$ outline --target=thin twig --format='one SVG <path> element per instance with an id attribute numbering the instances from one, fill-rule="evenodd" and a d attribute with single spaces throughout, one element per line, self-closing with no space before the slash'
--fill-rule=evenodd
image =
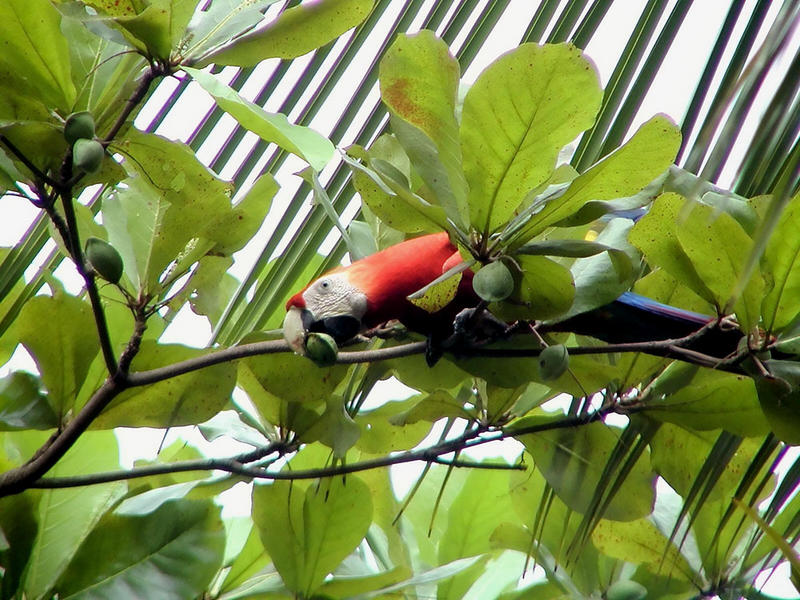
<path id="1" fill-rule="evenodd" d="M 137 106 L 144 98 L 148 92 L 151 84 L 158 77 L 171 74 L 171 69 L 167 66 L 159 63 L 153 62 L 143 75 L 132 95 L 127 101 L 122 111 L 102 141 L 103 145 L 106 146 L 115 138 Z"/>
<path id="2" fill-rule="evenodd" d="M 455 438 L 442 442 L 430 447 L 364 461 L 314 469 L 273 472 L 247 466 L 240 461 L 245 455 L 220 459 L 207 459 L 177 462 L 166 465 L 151 465 L 124 471 L 114 471 L 74 477 L 43 478 L 28 486 L 38 488 L 66 488 L 105 483 L 176 472 L 218 470 L 252 478 L 272 480 L 305 480 L 338 476 L 368 470 L 413 462 L 438 463 L 456 467 L 524 470 L 524 465 L 483 464 L 440 458 L 445 455 L 458 452 L 464 449 L 523 435 L 582 426 L 602 420 L 606 415 L 616 410 L 612 405 L 588 415 L 577 417 L 572 416 L 522 427 L 496 430 L 481 426 L 467 431 Z M 285 448 L 278 442 L 265 447 L 266 452 L 284 452 Z M 260 449 L 253 452 L 265 452 Z"/>
<path id="3" fill-rule="evenodd" d="M 97 287 L 94 273 L 86 267 L 80 241 L 76 216 L 73 203 L 73 188 L 67 183 L 57 187 L 57 192 L 61 198 L 68 238 L 65 242 L 78 272 L 84 281 L 90 301 L 98 335 L 101 350 L 108 372 L 112 376 L 116 374 L 118 368 L 100 295 Z M 61 174 L 62 181 L 67 182 L 72 179 L 72 154 L 70 149 L 65 157 L 62 165 Z"/>

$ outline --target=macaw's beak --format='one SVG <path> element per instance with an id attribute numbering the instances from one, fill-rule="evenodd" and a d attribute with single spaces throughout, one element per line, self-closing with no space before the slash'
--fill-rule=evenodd
<path id="1" fill-rule="evenodd" d="M 308 309 L 292 306 L 288 310 L 283 323 L 283 329 L 284 337 L 292 350 L 300 355 L 306 355 L 305 343 L 307 332 L 314 332 L 325 333 L 333 337 L 337 344 L 346 341 L 357 335 L 361 328 L 360 320 L 350 315 L 341 315 L 315 320 L 312 313 Z"/>
<path id="2" fill-rule="evenodd" d="M 287 311 L 283 324 L 283 334 L 286 341 L 290 348 L 296 353 L 302 355 L 306 355 L 305 344 L 306 335 L 310 328 L 313 322 L 313 316 L 311 312 L 306 309 L 295 306 L 291 306 Z"/>

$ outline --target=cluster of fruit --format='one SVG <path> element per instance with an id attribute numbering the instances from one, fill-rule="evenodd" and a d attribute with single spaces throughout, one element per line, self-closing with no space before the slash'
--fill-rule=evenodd
<path id="1" fill-rule="evenodd" d="M 76 172 L 93 174 L 100 170 L 105 152 L 103 145 L 95 138 L 95 127 L 92 115 L 86 111 L 70 114 L 65 123 L 64 136 L 67 142 L 72 145 L 73 168 Z"/>
<path id="2" fill-rule="evenodd" d="M 77 174 L 93 174 L 100 170 L 105 153 L 102 143 L 95 138 L 95 126 L 93 117 L 88 111 L 72 113 L 66 120 L 64 128 L 64 136 L 66 140 L 72 147 L 72 159 L 73 171 Z M 123 272 L 123 261 L 116 249 L 104 240 L 95 237 L 91 237 L 87 239 L 84 253 L 88 269 L 113 284 L 119 283 Z"/>

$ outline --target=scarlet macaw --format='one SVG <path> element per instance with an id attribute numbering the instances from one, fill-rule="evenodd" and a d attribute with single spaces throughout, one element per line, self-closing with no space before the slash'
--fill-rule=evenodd
<path id="1" fill-rule="evenodd" d="M 352 263 L 332 270 L 313 281 L 288 300 L 286 323 L 292 320 L 301 321 L 305 330 L 329 333 L 338 342 L 345 341 L 361 331 L 395 319 L 410 329 L 426 335 L 442 335 L 452 330 L 454 318 L 462 309 L 474 307 L 480 300 L 472 288 L 472 270 L 465 269 L 455 297 L 443 310 L 431 314 L 406 299 L 463 260 L 445 232 L 410 239 Z M 592 336 L 610 343 L 653 341 L 685 337 L 712 321 L 713 317 L 669 306 L 627 291 L 615 301 L 593 310 L 544 327 L 542 331 L 569 331 Z M 742 334 L 737 330 L 714 329 L 689 347 L 712 356 L 721 357 L 733 352 Z"/>

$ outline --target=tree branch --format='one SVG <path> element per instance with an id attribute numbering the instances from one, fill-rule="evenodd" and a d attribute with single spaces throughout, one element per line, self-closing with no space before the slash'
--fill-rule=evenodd
<path id="1" fill-rule="evenodd" d="M 260 355 L 291 351 L 285 340 L 271 340 L 226 348 L 198 357 L 156 369 L 130 373 L 119 372 L 99 389 L 74 420 L 30 461 L 0 477 L 0 496 L 20 492 L 41 477 L 66 451 L 115 396 L 127 388 L 147 385 L 224 362 Z M 554 423 L 547 423 L 519 429 L 495 430 L 491 437 L 472 439 L 489 430 L 485 427 L 474 430 L 474 435 L 456 438 L 429 448 L 355 464 L 291 473 L 271 473 L 264 470 L 246 466 L 235 459 L 221 459 L 216 463 L 202 462 L 187 466 L 185 470 L 206 470 L 212 468 L 250 477 L 269 479 L 304 479 L 338 475 L 413 461 L 439 462 L 439 456 L 491 441 L 552 429 L 578 426 L 599 419 L 612 410 L 603 409 L 588 416 L 573 417 Z M 675 345 L 681 340 L 662 340 L 664 341 L 606 345 L 594 347 L 577 347 L 568 349 L 571 354 L 600 354 L 616 352 L 663 352 L 665 356 L 674 356 L 713 368 L 720 365 L 720 360 Z M 403 345 L 373 350 L 339 352 L 337 364 L 372 362 L 425 353 L 426 342 L 412 342 Z M 459 350 L 461 356 L 506 357 L 536 357 L 541 349 L 503 349 L 477 348 Z M 114 477 L 125 479 L 137 476 L 119 473 L 106 475 L 105 481 L 115 481 Z M 625 411 L 639 410 L 637 406 Z M 128 348 L 135 343 L 135 335 Z"/>
<path id="2" fill-rule="evenodd" d="M 0 497 L 19 493 L 28 488 L 54 465 L 64 455 L 91 423 L 114 398 L 125 389 L 125 384 L 109 378 L 93 395 L 79 413 L 59 432 L 52 437 L 30 460 L 19 467 L 12 469 L 0 475 Z"/>
<path id="3" fill-rule="evenodd" d="M 62 430 L 57 432 L 25 463 L 0 475 L 0 497 L 23 491 L 50 469 L 62 457 L 114 398 L 130 386 L 127 380 L 127 369 L 138 350 L 140 340 L 145 328 L 141 310 L 137 314 L 136 327 L 118 365 L 115 357 L 101 299 L 94 276 L 85 266 L 73 203 L 73 187 L 82 174 L 73 178 L 71 149 L 68 150 L 63 160 L 58 182 L 52 180 L 36 169 L 5 136 L 0 136 L 0 140 L 37 176 L 52 186 L 63 202 L 64 221 L 53 220 L 61 234 L 78 271 L 85 283 L 97 329 L 101 349 L 109 376 L 102 386 L 98 389 L 75 417 Z M 152 63 L 144 74 L 137 87 L 103 141 L 106 146 L 119 132 L 136 107 L 146 95 L 152 83 L 157 77 L 169 73 L 171 68 L 167 65 Z M 44 206 L 48 201 L 42 189 L 38 189 L 37 193 Z"/>
<path id="4" fill-rule="evenodd" d="M 479 426 L 464 432 L 457 437 L 426 448 L 349 464 L 305 470 L 272 472 L 260 468 L 248 467 L 245 463 L 250 455 L 262 457 L 274 452 L 282 455 L 288 450 L 285 444 L 277 442 L 249 453 L 222 459 L 206 459 L 178 462 L 165 465 L 151 465 L 124 471 L 114 471 L 81 476 L 44 478 L 34 482 L 27 487 L 42 488 L 65 488 L 127 480 L 155 475 L 179 472 L 217 470 L 251 478 L 273 480 L 293 480 L 325 478 L 412 462 L 437 463 L 455 467 L 523 470 L 523 465 L 512 465 L 477 463 L 455 459 L 444 459 L 442 456 L 477 446 L 523 435 L 586 425 L 603 419 L 608 414 L 616 411 L 614 405 L 602 408 L 587 416 L 572 416 L 557 420 L 509 429 L 494 429 L 488 426 Z M 627 408 L 626 413 L 642 408 Z"/>
<path id="5" fill-rule="evenodd" d="M 221 363 L 246 357 L 292 351 L 284 340 L 270 340 L 230 347 L 163 367 L 129 374 L 127 378 L 128 385 L 132 387 L 151 384 L 173 377 Z M 704 367 L 717 368 L 739 372 L 729 362 L 681 347 L 682 339 L 583 347 L 581 346 L 567 348 L 570 355 L 604 354 L 626 352 L 643 352 L 668 357 L 678 358 Z M 425 353 L 426 342 L 420 341 L 391 347 L 369 350 L 339 352 L 336 364 L 350 364 L 386 360 Z M 455 358 L 474 357 L 501 358 L 515 358 L 536 357 L 542 352 L 540 348 L 465 348 L 454 351 Z"/>
<path id="6" fill-rule="evenodd" d="M 58 184 L 43 172 L 26 157 L 19 148 L 4 135 L 0 133 L 0 140 L 18 160 L 24 164 L 31 172 L 35 178 L 54 187 Z"/>
<path id="7" fill-rule="evenodd" d="M 137 106 L 146 96 L 153 81 L 159 77 L 171 74 L 171 69 L 166 65 L 153 62 L 144 73 L 136 88 L 131 96 L 127 101 L 122 111 L 102 141 L 103 145 L 106 146 L 115 138 Z"/>
<path id="8" fill-rule="evenodd" d="M 130 373 L 126 379 L 128 386 L 133 387 L 147 385 L 187 373 L 225 362 L 253 356 L 292 351 L 283 339 L 237 345 L 170 365 L 150 370 Z M 426 342 L 413 342 L 408 344 L 381 349 L 345 352 L 340 352 L 337 358 L 336 364 L 351 364 L 363 362 L 372 362 L 424 353 Z"/>
<path id="9" fill-rule="evenodd" d="M 105 313 L 97 286 L 94 274 L 87 269 L 84 260 L 73 202 L 72 187 L 69 182 L 72 178 L 72 153 L 69 149 L 63 162 L 61 172 L 61 179 L 64 183 L 56 188 L 62 202 L 68 237 L 65 242 L 78 272 L 84 281 L 90 301 L 98 335 L 100 346 L 107 369 L 110 375 L 116 374 L 118 368 L 111 341 Z"/>

